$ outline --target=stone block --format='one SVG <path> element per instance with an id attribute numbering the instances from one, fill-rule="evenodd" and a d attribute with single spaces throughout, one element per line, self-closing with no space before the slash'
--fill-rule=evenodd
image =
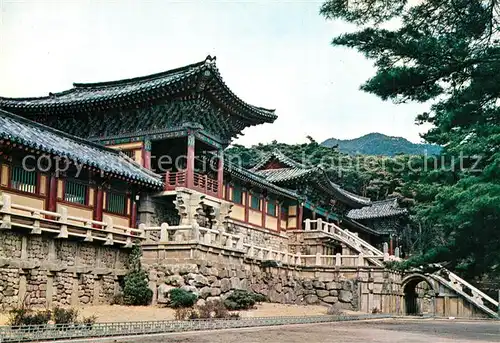
<path id="1" fill-rule="evenodd" d="M 231 277 L 230 281 L 231 287 L 231 289 L 241 289 L 241 285 L 240 280 L 238 277 Z"/>
<path id="2" fill-rule="evenodd" d="M 330 282 L 326 284 L 326 289 L 329 290 L 337 290 L 342 288 L 342 287 L 341 283 L 337 282 Z"/>
<path id="3" fill-rule="evenodd" d="M 207 277 L 204 276 L 200 274 L 196 274 L 194 277 L 194 284 L 196 287 L 200 287 L 209 285 L 209 281 L 208 281 Z"/>
<path id="4" fill-rule="evenodd" d="M 165 279 L 165 283 L 168 285 L 174 286 L 177 287 L 183 286 L 185 284 L 184 279 L 182 276 L 178 275 L 170 275 Z"/>
<path id="5" fill-rule="evenodd" d="M 320 281 L 315 280 L 313 283 L 313 287 L 316 289 L 325 289 L 326 287 L 324 283 Z"/>
<path id="6" fill-rule="evenodd" d="M 344 290 L 340 290 L 339 295 L 338 297 L 340 302 L 349 303 L 352 301 L 353 297 L 352 292 L 350 291 Z"/>
<path id="7" fill-rule="evenodd" d="M 338 296 L 338 290 L 334 289 L 330 291 L 330 295 L 336 297 Z"/>
<path id="8" fill-rule="evenodd" d="M 310 305 L 313 304 L 317 304 L 319 302 L 319 298 L 315 295 L 306 295 L 304 299 L 306 303 Z"/>
<path id="9" fill-rule="evenodd" d="M 221 284 L 220 288 L 222 293 L 228 292 L 231 288 L 231 281 L 228 279 L 226 278 L 221 280 Z"/>
<path id="10" fill-rule="evenodd" d="M 346 291 L 352 291 L 354 289 L 354 285 L 352 280 L 344 280 L 342 283 L 342 289 Z"/>
<path id="11" fill-rule="evenodd" d="M 333 304 L 338 302 L 338 298 L 333 296 L 328 296 L 323 298 L 322 297 L 322 301 L 323 301 L 329 304 Z"/>
<path id="12" fill-rule="evenodd" d="M 316 290 L 316 295 L 321 298 L 328 296 L 330 292 L 327 290 L 323 290 L 319 289 L 321 290 Z"/>
<path id="13" fill-rule="evenodd" d="M 308 290 L 312 290 L 314 287 L 313 288 L 313 284 L 312 280 L 308 279 L 307 279 L 303 281 L 303 288 Z"/>

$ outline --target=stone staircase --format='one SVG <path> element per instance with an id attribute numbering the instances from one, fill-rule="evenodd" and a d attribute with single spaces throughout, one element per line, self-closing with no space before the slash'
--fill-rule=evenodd
<path id="1" fill-rule="evenodd" d="M 499 303 L 457 275 L 440 265 L 434 265 L 439 269 L 428 275 L 440 285 L 444 286 L 452 290 L 475 306 L 479 309 L 493 318 L 500 318 L 499 313 Z M 351 248 L 362 254 L 366 257 L 371 256 L 375 257 L 373 262 L 377 265 L 382 265 L 379 258 L 383 258 L 384 262 L 392 259 L 386 251 L 382 252 L 347 229 L 343 229 L 332 223 L 323 222 L 320 219 L 316 220 L 305 220 L 305 230 L 311 230 L 312 225 L 316 224 L 316 230 L 327 232 Z M 397 255 L 394 259 L 398 259 Z"/>
<path id="2" fill-rule="evenodd" d="M 467 300 L 492 318 L 500 318 L 499 313 L 499 303 L 475 287 L 452 272 L 438 264 L 437 263 L 438 270 L 433 273 L 429 274 L 431 278 L 440 284 L 452 290 Z"/>

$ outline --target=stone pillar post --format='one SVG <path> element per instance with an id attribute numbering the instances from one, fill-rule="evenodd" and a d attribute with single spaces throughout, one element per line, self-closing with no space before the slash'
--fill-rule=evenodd
<path id="1" fill-rule="evenodd" d="M 144 194 L 141 194 L 138 210 L 139 219 L 140 223 L 145 224 L 148 228 L 148 226 L 152 226 L 156 223 L 153 223 L 154 213 L 155 212 L 154 208 L 154 204 L 151 195 L 142 193 Z"/>

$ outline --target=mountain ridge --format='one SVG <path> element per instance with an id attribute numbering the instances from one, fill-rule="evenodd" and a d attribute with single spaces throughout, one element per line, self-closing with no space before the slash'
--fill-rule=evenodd
<path id="1" fill-rule="evenodd" d="M 326 147 L 330 147 L 338 146 L 339 151 L 352 155 L 362 154 L 367 155 L 373 155 L 394 156 L 400 153 L 412 155 L 421 155 L 425 154 L 430 155 L 435 155 L 440 153 L 441 147 L 436 145 L 421 143 L 413 143 L 402 137 L 389 136 L 379 133 L 370 133 L 357 138 L 341 140 L 343 139 L 330 138 L 322 142 L 321 145 Z"/>

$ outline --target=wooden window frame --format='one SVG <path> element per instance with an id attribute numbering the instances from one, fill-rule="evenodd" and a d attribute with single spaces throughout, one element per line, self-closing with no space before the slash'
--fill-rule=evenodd
<path id="1" fill-rule="evenodd" d="M 21 166 L 17 164 L 12 164 L 9 166 L 8 187 L 9 188 L 20 193 L 34 195 L 39 195 L 40 185 L 40 176 L 39 172 L 35 170 L 31 171 L 27 171 Z M 25 172 L 29 173 L 33 173 L 35 178 L 34 177 L 35 182 L 34 185 L 28 185 L 30 186 L 34 186 L 34 190 L 33 191 L 29 191 L 20 189 L 13 186 L 14 182 L 14 170 L 16 169 L 18 168 Z"/>
<path id="2" fill-rule="evenodd" d="M 273 217 L 277 217 L 277 201 L 274 199 L 267 199 L 266 204 L 266 210 L 265 208 L 266 215 L 268 215 Z M 269 205 L 273 205 L 274 207 L 274 212 L 272 213 L 270 213 L 269 209 Z"/>
<path id="3" fill-rule="evenodd" d="M 236 204 L 241 205 L 243 205 L 243 194 L 244 192 L 241 186 L 235 185 L 233 185 L 232 190 L 231 201 Z M 239 193 L 239 202 L 235 201 L 235 193 L 236 189 Z"/>
<path id="4" fill-rule="evenodd" d="M 104 207 L 104 211 L 110 214 L 113 214 L 121 216 L 128 217 L 127 212 L 127 199 L 128 195 L 129 194 L 120 192 L 112 191 L 108 190 L 107 192 L 106 190 L 106 202 Z M 124 204 L 123 207 L 122 212 L 118 212 L 110 210 L 109 207 L 111 195 L 114 195 L 123 196 L 124 200 Z"/>
<path id="5" fill-rule="evenodd" d="M 72 178 L 65 178 L 63 182 L 63 190 L 62 192 L 63 196 L 62 200 L 67 203 L 73 204 L 76 205 L 89 207 L 89 191 L 90 187 L 89 184 Z M 84 202 L 82 203 L 69 200 L 68 201 L 67 197 L 68 182 L 84 186 L 85 187 Z"/>
<path id="6" fill-rule="evenodd" d="M 262 204 L 260 196 L 259 196 L 255 194 L 249 194 L 251 195 L 250 206 L 251 209 L 256 211 L 260 211 L 261 209 L 261 204 Z M 257 201 L 257 207 L 254 207 L 254 199 L 258 200 Z"/>

